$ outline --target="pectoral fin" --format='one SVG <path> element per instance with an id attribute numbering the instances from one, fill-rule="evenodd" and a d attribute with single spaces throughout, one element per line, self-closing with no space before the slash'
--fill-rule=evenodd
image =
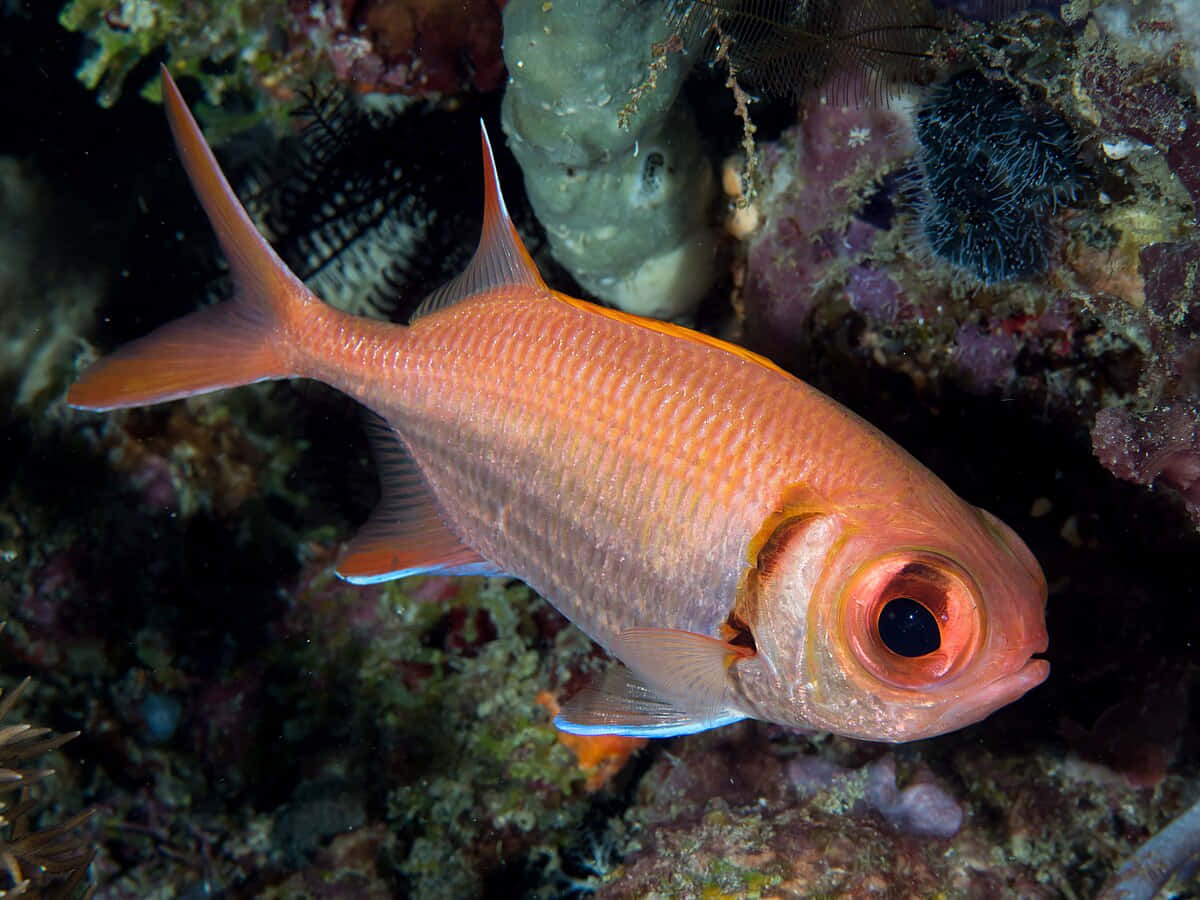
<path id="1" fill-rule="evenodd" d="M 671 629 L 638 628 L 624 631 L 612 647 L 614 653 L 630 666 L 612 666 L 597 687 L 588 687 L 568 701 L 554 723 L 560 730 L 577 734 L 617 734 L 635 737 L 668 737 L 700 732 L 743 719 L 746 715 L 733 707 L 728 692 L 728 668 L 736 659 L 751 655 L 753 651 L 695 633 Z"/>

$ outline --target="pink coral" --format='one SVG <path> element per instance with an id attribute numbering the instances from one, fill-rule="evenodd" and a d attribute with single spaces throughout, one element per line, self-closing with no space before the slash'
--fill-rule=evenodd
<path id="1" fill-rule="evenodd" d="M 359 90 L 413 94 L 450 93 L 471 89 L 488 92 L 502 84 L 504 69 L 501 53 L 501 13 L 505 0 L 327 0 L 322 4 L 296 4 L 294 30 L 314 46 L 325 47 L 336 75 Z"/>
<path id="2" fill-rule="evenodd" d="M 1186 403 L 1167 406 L 1144 415 L 1137 415 L 1124 408 L 1103 409 L 1097 416 L 1092 431 L 1093 450 L 1102 464 L 1120 478 L 1142 485 L 1160 483 L 1181 493 L 1190 515 L 1200 524 L 1200 409 Z"/>
<path id="3" fill-rule="evenodd" d="M 833 105 L 812 94 L 800 123 L 787 132 L 779 144 L 763 148 L 767 185 L 763 206 L 767 221 L 750 245 L 746 297 L 747 315 L 752 330 L 794 338 L 802 334 L 814 309 L 822 301 L 822 290 L 843 280 L 846 267 L 871 252 L 879 229 L 855 215 L 881 176 L 900 165 L 910 151 L 907 126 L 899 115 L 880 108 Z M 890 290 L 880 271 L 866 270 L 850 276 L 852 301 L 872 309 L 880 304 L 894 307 L 898 298 L 879 294 Z"/>

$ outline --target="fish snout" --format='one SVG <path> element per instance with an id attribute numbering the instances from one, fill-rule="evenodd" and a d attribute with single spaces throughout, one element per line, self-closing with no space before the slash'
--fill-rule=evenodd
<path id="1" fill-rule="evenodd" d="M 933 725 L 928 736 L 944 734 L 975 723 L 987 717 L 997 710 L 1015 701 L 1044 681 L 1049 676 L 1050 664 L 1046 659 L 1029 659 L 1017 671 L 1004 675 L 967 693 L 963 702 L 952 706 L 945 711 Z"/>

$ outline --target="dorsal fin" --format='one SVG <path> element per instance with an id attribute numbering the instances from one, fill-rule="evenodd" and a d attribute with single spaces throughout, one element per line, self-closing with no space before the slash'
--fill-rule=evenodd
<path id="1" fill-rule="evenodd" d="M 496 567 L 460 541 L 448 528 L 424 477 L 394 429 L 384 419 L 368 412 L 366 426 L 381 484 L 381 500 L 371 516 L 352 541 L 337 567 L 338 575 L 352 583 L 371 584 L 415 574 L 465 575 L 470 574 L 500 574 Z"/>
<path id="2" fill-rule="evenodd" d="M 480 124 L 485 195 L 483 224 L 479 245 L 469 264 L 462 273 L 429 295 L 412 315 L 414 320 L 477 294 L 509 286 L 519 286 L 545 292 L 547 288 L 509 216 L 501 191 L 495 162 L 486 128 L 481 119 Z"/>

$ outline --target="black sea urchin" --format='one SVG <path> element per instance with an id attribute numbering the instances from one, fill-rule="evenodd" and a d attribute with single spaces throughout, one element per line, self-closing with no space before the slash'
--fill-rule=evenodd
<path id="1" fill-rule="evenodd" d="M 993 82 L 977 71 L 966 71 L 936 86 L 916 113 L 915 132 L 919 144 L 918 163 L 921 186 L 920 214 L 922 234 L 936 256 L 988 283 L 1027 277 L 1046 270 L 1048 241 L 1047 214 L 1075 199 L 1082 184 L 1075 152 L 1075 140 L 1065 121 L 1048 111 L 1027 109 L 1015 89 Z"/>

